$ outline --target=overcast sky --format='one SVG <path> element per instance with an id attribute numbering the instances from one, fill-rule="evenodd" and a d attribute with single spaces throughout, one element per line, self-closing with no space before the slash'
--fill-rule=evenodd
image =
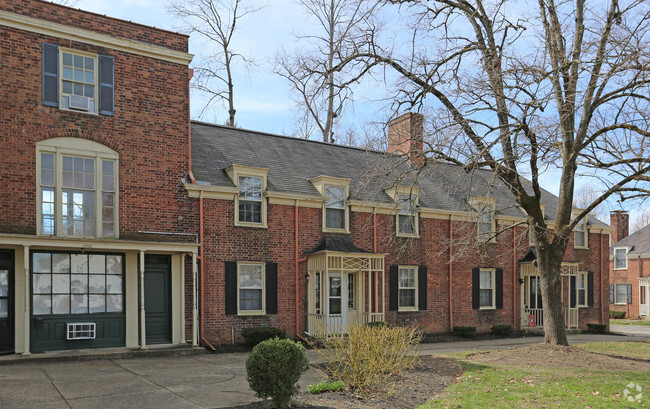
<path id="1" fill-rule="evenodd" d="M 233 42 L 237 51 L 249 57 L 254 58 L 259 66 L 248 72 L 240 66 L 235 66 L 235 101 L 237 125 L 242 128 L 280 134 L 291 135 L 294 129 L 295 118 L 292 109 L 293 105 L 288 84 L 272 72 L 274 55 L 280 47 L 290 49 L 295 45 L 291 32 L 303 33 L 309 30 L 312 23 L 294 0 L 267 0 L 268 6 L 253 14 L 248 15 L 238 23 L 238 29 Z M 170 30 L 179 31 L 184 23 L 173 18 L 165 8 L 166 0 L 73 0 L 74 6 L 85 10 Z M 373 84 L 366 84 L 356 91 L 354 109 L 346 117 L 348 121 L 343 126 L 355 125 L 367 121 L 384 121 L 390 114 L 390 101 L 378 101 L 382 96 Z M 227 109 L 218 104 L 198 119 L 198 115 L 205 103 L 200 96 L 193 94 L 191 100 L 192 118 L 215 123 L 224 123 L 227 118 Z M 539 180 L 545 188 L 555 194 L 558 193 L 559 170 L 549 172 Z M 189 52 L 197 56 L 205 45 L 198 38 L 190 37 Z"/>

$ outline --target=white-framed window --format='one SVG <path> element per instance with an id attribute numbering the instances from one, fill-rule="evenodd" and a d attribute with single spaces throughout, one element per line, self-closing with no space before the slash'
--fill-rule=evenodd
<path id="1" fill-rule="evenodd" d="M 614 288 L 615 304 L 628 304 L 628 285 L 626 284 L 614 284 Z"/>
<path id="2" fill-rule="evenodd" d="M 265 276 L 265 267 L 263 263 L 249 263 L 237 262 L 238 308 L 238 314 L 242 315 L 251 314 L 249 315 L 265 314 L 265 294 L 264 290 Z"/>
<path id="3" fill-rule="evenodd" d="M 97 55 L 61 48 L 60 53 L 60 106 L 64 109 L 78 110 L 92 113 L 96 113 L 96 106 L 98 87 L 98 66 Z"/>
<path id="4" fill-rule="evenodd" d="M 627 248 L 615 248 L 614 251 L 614 269 L 627 269 Z"/>
<path id="5" fill-rule="evenodd" d="M 321 275 L 320 271 L 314 274 L 314 291 L 315 293 L 314 302 L 315 314 L 322 314 L 322 294 Z"/>
<path id="6" fill-rule="evenodd" d="M 36 251 L 32 253 L 32 303 L 34 315 L 55 315 L 109 313 L 123 313 L 124 271 L 124 263 L 123 256 L 119 254 L 89 254 Z"/>
<path id="7" fill-rule="evenodd" d="M 480 269 L 479 274 L 479 308 L 484 309 L 495 309 L 495 269 Z"/>
<path id="8" fill-rule="evenodd" d="M 478 238 L 480 242 L 489 242 L 495 240 L 495 230 L 494 209 L 494 205 L 489 203 L 484 203 L 479 211 L 477 222 Z"/>
<path id="9" fill-rule="evenodd" d="M 38 234 L 71 237 L 103 237 L 116 238 L 118 234 L 118 156 L 116 152 L 96 142 L 67 137 L 50 139 L 37 143 Z"/>
<path id="10" fill-rule="evenodd" d="M 417 310 L 417 267 L 407 266 L 398 266 L 398 311 L 410 311 Z"/>
<path id="11" fill-rule="evenodd" d="M 398 200 L 397 229 L 397 234 L 401 236 L 417 236 L 418 232 L 416 206 L 416 197 L 410 194 L 398 194 Z"/>
<path id="12" fill-rule="evenodd" d="M 587 219 L 587 215 L 574 227 L 574 248 L 588 248 L 588 240 Z"/>
<path id="13" fill-rule="evenodd" d="M 576 285 L 575 289 L 576 293 L 576 307 L 587 307 L 587 272 L 579 272 L 576 276 Z"/>
<path id="14" fill-rule="evenodd" d="M 240 175 L 238 179 L 240 191 L 238 205 L 238 221 L 241 223 L 262 224 L 262 177 L 246 176 Z"/>
<path id="15" fill-rule="evenodd" d="M 346 204 L 346 188 L 343 186 L 339 186 L 325 185 L 325 192 L 327 200 L 325 206 L 325 230 L 347 230 L 347 223 L 346 219 L 347 215 Z"/>

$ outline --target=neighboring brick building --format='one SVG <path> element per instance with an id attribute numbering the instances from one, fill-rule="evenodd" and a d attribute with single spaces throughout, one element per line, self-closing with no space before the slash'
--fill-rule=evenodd
<path id="1" fill-rule="evenodd" d="M 479 331 L 489 331 L 492 325 L 508 324 L 516 328 L 541 327 L 543 319 L 535 254 L 529 245 L 525 215 L 510 198 L 510 193 L 487 172 L 479 171 L 470 176 L 454 166 L 440 164 L 426 167 L 415 180 L 408 168 L 421 162 L 422 116 L 410 113 L 389 123 L 390 146 L 401 156 L 196 122 L 192 122 L 193 183 L 185 184 L 190 196 L 200 198 L 194 213 L 202 214 L 204 305 L 204 339 L 217 344 L 238 341 L 243 327 L 276 326 L 298 335 L 339 331 L 347 325 L 382 320 L 401 325 L 417 325 L 427 332 L 446 332 L 454 325 L 475 325 Z M 563 268 L 563 294 L 568 328 L 585 329 L 588 322 L 607 323 L 608 309 L 601 290 L 608 287 L 609 226 L 591 218 L 588 224 L 580 224 L 568 247 Z M 556 197 L 544 191 L 546 217 L 556 214 Z"/>
<path id="2" fill-rule="evenodd" d="M 32 351 L 108 346 L 143 346 L 150 343 L 185 343 L 184 258 L 196 252 L 194 220 L 186 216 L 187 197 L 180 183 L 189 170 L 188 133 L 189 101 L 188 36 L 36 0 L 3 0 L 0 5 L 0 177 L 0 328 L 0 350 L 28 354 Z"/>
<path id="3" fill-rule="evenodd" d="M 610 290 L 609 294 L 610 310 L 625 311 L 628 318 L 635 318 L 639 317 L 646 318 L 650 317 L 650 225 L 644 227 L 629 236 L 629 213 L 622 211 L 615 211 L 610 214 L 611 224 L 613 228 L 610 263 Z"/>

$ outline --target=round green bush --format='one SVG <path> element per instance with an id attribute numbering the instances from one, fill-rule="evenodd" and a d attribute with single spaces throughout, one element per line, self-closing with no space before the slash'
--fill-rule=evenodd
<path id="1" fill-rule="evenodd" d="M 300 377 L 309 368 L 309 362 L 305 355 L 305 348 L 301 345 L 290 340 L 274 338 L 260 343 L 254 347 L 246 362 L 247 379 L 252 390 L 256 392 L 257 396 L 264 399 L 271 398 L 274 404 L 279 408 L 287 407 L 292 397 L 300 391 L 297 383 Z"/>

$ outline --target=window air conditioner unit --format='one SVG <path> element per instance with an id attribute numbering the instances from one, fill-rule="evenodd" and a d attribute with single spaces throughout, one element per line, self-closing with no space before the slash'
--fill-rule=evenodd
<path id="1" fill-rule="evenodd" d="M 69 108 L 87 111 L 89 110 L 90 102 L 90 98 L 83 96 L 73 95 L 69 95 Z"/>
<path id="2" fill-rule="evenodd" d="M 67 323 L 66 340 L 79 340 L 96 339 L 96 323 Z"/>

